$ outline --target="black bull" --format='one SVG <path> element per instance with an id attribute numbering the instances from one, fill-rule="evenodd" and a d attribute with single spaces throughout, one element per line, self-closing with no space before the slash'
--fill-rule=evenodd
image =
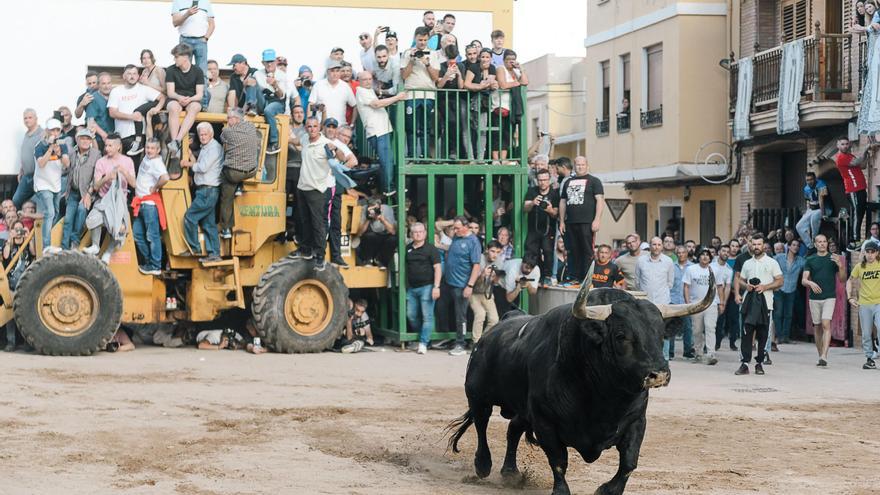
<path id="1" fill-rule="evenodd" d="M 508 419 L 507 447 L 501 473 L 504 478 L 518 475 L 516 456 L 518 444 L 524 433 L 530 443 L 539 445 L 547 456 L 554 478 L 553 495 L 570 494 L 565 478 L 568 460 L 568 447 L 575 449 L 587 463 L 593 463 L 606 448 L 617 447 L 619 454 L 619 468 L 614 477 L 598 488 L 597 494 L 622 494 L 630 474 L 635 470 L 645 430 L 648 389 L 669 384 L 670 370 L 662 354 L 662 338 L 673 334 L 679 318 L 705 310 L 714 299 L 715 283 L 710 269 L 710 289 L 703 301 L 682 305 L 656 305 L 616 289 L 582 289 L 575 303 L 558 307 L 540 316 L 521 316 L 500 322 L 480 340 L 470 356 L 465 385 L 469 410 L 447 428 L 453 432 L 448 444 L 458 453 L 457 442 L 471 425 L 475 425 L 478 441 L 474 464 L 478 477 L 488 477 L 492 463 L 485 432 L 494 406 L 500 406 L 502 417 Z"/>

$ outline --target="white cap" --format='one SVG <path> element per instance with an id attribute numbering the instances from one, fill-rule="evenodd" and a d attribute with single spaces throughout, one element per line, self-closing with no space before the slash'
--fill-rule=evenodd
<path id="1" fill-rule="evenodd" d="M 54 119 L 49 119 L 46 124 L 46 128 L 47 130 L 56 129 L 62 129 L 62 125 L 60 121 L 56 119 L 52 118 Z"/>

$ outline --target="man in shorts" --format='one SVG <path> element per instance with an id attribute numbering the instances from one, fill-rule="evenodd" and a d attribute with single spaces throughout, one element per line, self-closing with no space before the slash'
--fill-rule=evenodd
<path id="1" fill-rule="evenodd" d="M 831 339 L 831 322 L 833 318 L 836 301 L 836 279 L 846 282 L 846 267 L 841 257 L 828 251 L 828 241 L 825 235 L 820 234 L 814 237 L 814 245 L 817 251 L 814 255 L 807 257 L 802 277 L 802 285 L 808 289 L 811 318 L 813 325 L 815 340 L 819 356 L 817 367 L 827 367 L 827 356 Z"/>

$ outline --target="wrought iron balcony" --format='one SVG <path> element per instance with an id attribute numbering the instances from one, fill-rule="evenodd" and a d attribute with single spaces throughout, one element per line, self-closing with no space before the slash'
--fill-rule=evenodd
<path id="1" fill-rule="evenodd" d="M 596 135 L 600 137 L 607 136 L 609 135 L 609 120 L 607 119 L 602 120 L 596 119 Z"/>
<path id="2" fill-rule="evenodd" d="M 663 106 L 661 105 L 657 109 L 640 112 L 640 125 L 642 129 L 661 126 L 663 122 Z"/>
<path id="3" fill-rule="evenodd" d="M 619 113 L 616 118 L 617 132 L 622 133 L 629 132 L 631 127 L 630 119 L 631 119 L 630 115 L 627 111 L 627 113 Z"/>

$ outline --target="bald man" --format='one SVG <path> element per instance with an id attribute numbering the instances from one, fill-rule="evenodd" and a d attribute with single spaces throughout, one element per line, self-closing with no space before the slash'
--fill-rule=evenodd
<path id="1" fill-rule="evenodd" d="M 380 165 L 380 182 L 382 191 L 387 198 L 393 196 L 395 192 L 393 180 L 394 176 L 394 165 L 392 159 L 391 141 L 392 129 L 391 123 L 385 107 L 407 98 L 407 94 L 403 92 L 389 98 L 379 99 L 373 87 L 373 75 L 367 71 L 362 71 L 358 75 L 359 86 L 356 91 L 357 110 L 365 130 L 368 143 L 378 154 Z"/>
<path id="2" fill-rule="evenodd" d="M 600 228 L 600 221 L 604 206 L 604 189 L 601 181 L 588 173 L 589 169 L 586 157 L 580 156 L 575 157 L 574 176 L 566 179 L 560 187 L 559 220 L 559 231 L 566 236 L 570 249 L 571 273 L 577 279 L 582 281 L 594 257 L 593 243 L 594 235 Z"/>
<path id="3" fill-rule="evenodd" d="M 34 195 L 33 180 L 36 164 L 36 158 L 34 152 L 36 146 L 42 138 L 44 133 L 38 122 L 36 111 L 29 108 L 23 111 L 23 123 L 26 128 L 26 133 L 22 140 L 20 151 L 20 167 L 18 173 L 18 185 L 12 198 L 17 210 L 21 210 L 23 204 Z"/>

